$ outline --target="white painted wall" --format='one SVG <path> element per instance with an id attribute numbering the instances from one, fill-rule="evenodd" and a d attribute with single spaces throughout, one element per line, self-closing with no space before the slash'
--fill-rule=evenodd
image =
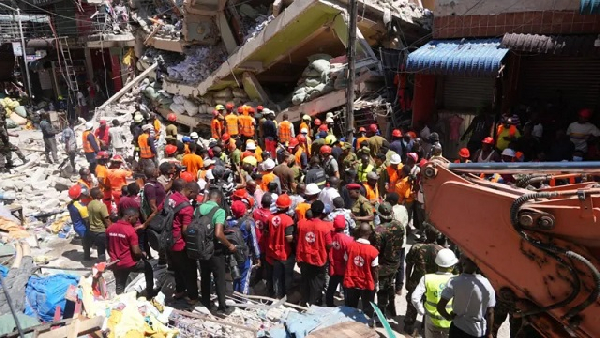
<path id="1" fill-rule="evenodd" d="M 436 0 L 434 12 L 435 16 L 462 15 L 495 15 L 505 13 L 510 13 L 536 11 L 579 11 L 580 0 Z"/>

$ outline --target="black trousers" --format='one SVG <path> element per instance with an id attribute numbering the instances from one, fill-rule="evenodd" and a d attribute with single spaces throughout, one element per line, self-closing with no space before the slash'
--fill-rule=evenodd
<path id="1" fill-rule="evenodd" d="M 97 232 L 87 231 L 83 241 L 84 260 L 90 260 L 90 255 L 91 247 L 96 244 L 97 250 L 97 254 L 98 260 L 104 260 L 106 256 L 105 257 L 106 243 L 106 236 L 105 232 Z"/>
<path id="2" fill-rule="evenodd" d="M 154 291 L 153 270 L 151 264 L 145 260 L 141 260 L 136 262 L 135 266 L 128 268 L 121 268 L 117 267 L 113 268 L 113 273 L 115 277 L 116 291 L 117 294 L 122 294 L 126 286 L 127 280 L 130 273 L 144 272 L 146 283 L 146 294 L 147 300 L 154 296 Z"/>
<path id="3" fill-rule="evenodd" d="M 465 332 L 459 328 L 454 325 L 454 323 L 451 323 L 449 333 L 449 338 L 479 338 L 479 337 L 471 335 Z"/>
<path id="4" fill-rule="evenodd" d="M 96 158 L 96 154 L 94 153 L 85 153 L 86 158 L 88 161 L 90 166 L 89 167 L 90 172 L 95 175 L 95 171 L 97 164 Z"/>
<path id="5" fill-rule="evenodd" d="M 299 262 L 299 264 L 301 275 L 301 306 L 309 305 L 315 305 L 320 306 L 322 303 L 322 297 L 325 284 L 325 279 L 326 273 L 325 266 L 317 266 L 304 262 Z"/>
<path id="6" fill-rule="evenodd" d="M 189 258 L 185 250 L 179 251 L 173 251 L 169 250 L 168 254 L 171 260 L 175 277 L 176 285 L 176 292 L 179 293 L 187 291 L 187 295 L 190 300 L 198 300 L 197 271 L 197 265 L 196 261 Z"/>
<path id="7" fill-rule="evenodd" d="M 361 302 L 361 307 L 363 311 L 368 317 L 373 318 L 374 310 L 371 304 L 375 298 L 375 291 L 373 290 L 347 289 L 346 290 L 345 306 L 349 307 L 353 307 L 357 308 L 360 300 Z"/>
<path id="8" fill-rule="evenodd" d="M 338 286 L 339 285 L 343 283 L 343 280 L 344 276 L 340 276 L 332 275 L 334 276 L 330 276 L 329 284 L 326 293 L 325 298 L 326 302 L 326 306 L 331 307 L 335 306 L 334 305 L 334 294 Z"/>
<path id="9" fill-rule="evenodd" d="M 225 255 L 221 254 L 215 254 L 208 260 L 204 261 L 200 261 L 201 279 L 201 300 L 204 306 L 206 306 L 209 310 L 211 307 L 210 297 L 211 291 L 211 273 L 213 276 L 219 305 L 218 309 L 223 310 L 225 309 L 225 282 L 226 284 L 225 275 Z"/>
<path id="10" fill-rule="evenodd" d="M 405 274 L 405 255 L 406 253 L 405 248 L 402 248 L 400 252 L 400 264 L 396 274 L 395 285 L 395 291 L 398 292 L 402 290 L 404 286 Z"/>

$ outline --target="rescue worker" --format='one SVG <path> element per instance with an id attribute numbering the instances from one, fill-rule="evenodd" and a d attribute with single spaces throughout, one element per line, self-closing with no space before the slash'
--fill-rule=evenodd
<path id="1" fill-rule="evenodd" d="M 413 292 L 416 288 L 421 278 L 427 274 L 432 274 L 437 271 L 437 267 L 435 263 L 435 258 L 437 254 L 443 247 L 445 240 L 444 236 L 439 236 L 437 231 L 432 227 L 428 227 L 425 231 L 425 243 L 413 245 L 406 255 L 405 264 L 406 264 L 405 271 L 407 296 L 406 294 L 407 307 L 404 319 L 404 330 L 408 335 L 413 335 L 415 331 L 415 324 L 418 313 L 417 309 L 413 306 L 411 301 Z M 401 294 L 400 290 L 397 294 Z"/>
<path id="2" fill-rule="evenodd" d="M 177 119 L 176 115 L 173 113 L 169 113 L 167 116 L 167 121 L 169 122 L 165 129 L 166 135 L 167 143 L 171 144 L 176 145 L 176 143 L 178 135 L 178 129 L 175 123 Z"/>
<path id="3" fill-rule="evenodd" d="M 104 196 L 103 201 L 106 206 L 109 213 L 113 212 L 112 211 L 112 194 L 109 181 L 106 179 L 107 169 L 106 165 L 107 165 L 109 158 L 108 152 L 101 151 L 96 155 L 97 163 L 95 174 L 98 181 L 98 186 L 102 192 Z"/>
<path id="4" fill-rule="evenodd" d="M 470 157 L 470 153 L 468 149 L 466 148 L 461 148 L 458 153 L 459 159 L 455 160 L 454 163 L 471 163 Z"/>
<path id="5" fill-rule="evenodd" d="M 120 155 L 116 155 L 110 160 L 110 165 L 106 172 L 106 179 L 110 185 L 112 198 L 116 206 L 120 205 L 119 204 L 122 191 L 122 187 L 127 185 L 127 179 L 132 177 L 133 173 L 131 170 L 124 168 L 120 168 L 124 163 L 123 159 Z M 112 212 L 117 211 L 113 209 Z"/>
<path id="6" fill-rule="evenodd" d="M 139 136 L 138 141 L 138 145 L 140 149 L 140 166 L 143 170 L 147 168 L 155 167 L 155 161 L 157 152 L 155 147 L 154 140 L 150 136 L 150 132 L 153 127 L 149 124 L 142 125 L 143 134 Z"/>
<path id="7" fill-rule="evenodd" d="M 442 293 L 448 282 L 454 275 L 453 273 L 454 267 L 458 260 L 452 250 L 445 248 L 438 252 L 435 259 L 435 263 L 438 267 L 436 273 L 426 275 L 421 278 L 411 297 L 412 304 L 424 318 L 425 331 L 424 338 L 443 338 L 449 336 L 450 322 L 440 315 L 436 308 L 441 298 Z M 451 301 L 446 306 L 449 312 L 451 309 Z M 424 305 L 422 300 L 425 295 Z"/>
<path id="8" fill-rule="evenodd" d="M 360 127 L 359 130 L 359 134 L 355 141 L 355 143 L 354 148 L 358 151 L 361 147 L 362 142 L 364 141 L 368 141 L 369 138 L 366 135 L 367 130 L 363 127 Z"/>
<path id="9" fill-rule="evenodd" d="M 312 129 L 311 128 L 311 120 L 312 120 L 310 116 L 305 114 L 302 118 L 302 122 L 300 124 L 299 128 L 302 134 L 302 130 L 305 129 L 306 129 L 307 132 L 306 133 L 308 137 L 312 137 L 312 133 L 310 133 Z"/>
<path id="10" fill-rule="evenodd" d="M 149 123 L 153 126 L 154 136 L 155 141 L 159 141 L 161 132 L 162 128 L 162 124 L 161 123 L 158 119 L 156 115 L 157 114 L 152 113 L 150 116 Z"/>
<path id="11" fill-rule="evenodd" d="M 277 212 L 270 217 L 268 228 L 268 242 L 266 258 L 268 263 L 272 265 L 272 279 L 274 291 L 274 296 L 278 299 L 284 298 L 291 289 L 295 262 L 295 257 L 292 248 L 294 229 L 294 221 L 287 213 L 292 203 L 288 195 L 283 194 L 278 197 L 276 201 Z"/>
<path id="12" fill-rule="evenodd" d="M 109 128 L 107 125 L 106 120 L 102 119 L 104 120 L 100 120 L 100 122 L 99 126 L 94 132 L 94 134 L 99 141 L 100 143 L 100 148 L 105 151 L 109 149 L 110 143 L 110 137 Z"/>
<path id="13" fill-rule="evenodd" d="M 246 260 L 242 262 L 238 262 L 238 266 L 240 273 L 240 278 L 233 280 L 233 290 L 244 294 L 248 294 L 249 290 L 252 265 L 260 266 L 260 250 L 255 230 L 256 227 L 255 222 L 249 214 L 251 210 L 240 200 L 235 200 L 231 206 L 231 210 L 233 218 L 226 220 L 225 231 L 232 228 L 240 229 L 244 242 L 248 248 L 249 254 Z"/>
<path id="14" fill-rule="evenodd" d="M 301 278 L 301 286 L 300 290 L 301 296 L 300 306 L 309 306 L 313 305 L 320 306 L 322 303 L 322 292 L 325 286 L 325 281 L 327 273 L 326 268 L 327 258 L 329 250 L 332 244 L 331 235 L 333 228 L 333 223 L 322 220 L 326 216 L 324 213 L 325 206 L 322 201 L 318 200 L 311 203 L 311 210 L 312 218 L 308 219 L 304 219 L 298 222 L 298 231 L 296 258 L 300 268 Z"/>
<path id="15" fill-rule="evenodd" d="M 330 278 L 328 287 L 325 296 L 326 306 L 330 307 L 334 307 L 334 294 L 339 286 L 342 286 L 346 264 L 345 257 L 348 246 L 355 240 L 345 233 L 346 225 L 346 220 L 344 215 L 339 214 L 333 218 L 333 231 L 331 236 L 332 244 L 329 251 L 329 274 Z"/>
<path id="16" fill-rule="evenodd" d="M 370 163 L 370 159 L 369 154 L 365 153 L 361 153 L 359 157 L 360 159 L 360 163 L 357 169 L 358 177 L 358 182 L 363 183 L 367 182 L 367 174 L 372 171 L 373 171 L 374 167 L 375 166 Z"/>
<path id="17" fill-rule="evenodd" d="M 378 272 L 379 264 L 378 259 L 379 251 L 369 242 L 372 232 L 371 225 L 367 222 L 361 222 L 359 230 L 358 239 L 349 245 L 347 251 L 346 267 L 344 277 L 343 285 L 346 291 L 345 306 L 358 308 L 359 299 L 362 303 L 362 310 L 370 319 L 370 325 L 373 326 L 373 315 L 374 311 L 371 302 L 373 302 L 375 297 L 375 288 L 378 283 Z"/>
<path id="18" fill-rule="evenodd" d="M 263 129 L 265 148 L 266 152 L 269 152 L 271 157 L 276 156 L 277 140 L 277 125 L 274 120 L 275 116 L 273 111 L 265 108 L 263 111 L 263 115 L 266 120 L 262 123 Z"/>
<path id="19" fill-rule="evenodd" d="M 7 172 L 10 168 L 14 167 L 12 160 L 12 156 L 11 152 L 15 152 L 24 164 L 28 163 L 29 161 L 21 151 L 14 145 L 10 142 L 9 137 L 18 137 L 18 134 L 9 133 L 6 127 L 6 113 L 0 113 L 0 172 Z"/>
<path id="20" fill-rule="evenodd" d="M 405 234 L 405 226 L 394 218 L 393 208 L 390 203 L 385 202 L 380 204 L 377 211 L 381 222 L 374 230 L 372 244 L 379 250 L 379 267 L 378 271 L 379 281 L 379 290 L 377 294 L 377 305 L 389 318 L 397 316 L 395 304 L 395 285 L 396 273 L 401 263 L 402 259 L 401 253 L 403 250 Z"/>
<path id="21" fill-rule="evenodd" d="M 255 110 L 251 107 L 247 107 L 243 112 L 238 118 L 239 127 L 239 131 L 242 140 L 242 144 L 246 144 L 246 140 L 255 139 L 255 121 L 254 117 L 249 115 L 250 110 Z"/>
<path id="22" fill-rule="evenodd" d="M 325 171 L 321 166 L 321 162 L 318 156 L 313 156 L 310 160 L 310 167 L 307 171 L 305 177 L 305 183 L 308 184 L 315 183 L 320 189 L 325 186 L 327 178 Z"/>
<path id="23" fill-rule="evenodd" d="M 370 136 L 368 140 L 368 143 L 370 151 L 370 154 L 373 158 L 379 152 L 382 147 L 384 143 L 385 139 L 379 135 L 379 131 L 377 125 L 372 123 L 369 127 L 369 134 Z"/>
<path id="24" fill-rule="evenodd" d="M 310 136 L 308 135 L 309 131 L 309 129 L 307 128 L 301 128 L 300 130 L 300 134 L 303 135 L 305 139 L 306 140 L 302 142 L 304 147 L 304 151 L 309 155 L 310 155 L 310 151 L 312 146 L 312 140 Z M 299 138 L 300 135 L 297 137 Z"/>
<path id="25" fill-rule="evenodd" d="M 322 124 L 320 119 L 316 118 L 314 121 L 314 124 L 312 129 L 311 130 L 311 135 L 313 135 L 316 139 L 320 132 L 319 129 L 321 125 Z"/>
<path id="26" fill-rule="evenodd" d="M 352 213 L 352 217 L 357 223 L 366 222 L 372 224 L 374 217 L 374 208 L 372 204 L 361 194 L 361 185 L 356 183 L 348 184 L 347 183 L 346 187 L 353 203 L 350 209 Z"/>
<path id="27" fill-rule="evenodd" d="M 402 132 L 398 129 L 393 129 L 391 137 L 392 141 L 390 145 L 390 150 L 398 154 L 402 154 L 402 137 L 403 139 Z"/>
<path id="28" fill-rule="evenodd" d="M 517 139 L 521 137 L 520 131 L 518 130 L 515 122 L 513 118 L 505 118 L 502 124 L 497 127 L 496 136 L 496 148 L 501 152 L 508 147 L 511 140 Z"/>
<path id="29" fill-rule="evenodd" d="M 263 161 L 262 154 L 262 150 L 260 146 L 258 146 L 254 140 L 247 140 L 246 143 L 246 151 L 244 151 L 241 155 L 241 161 L 245 158 L 250 156 L 255 157 L 256 161 L 261 162 Z"/>
<path id="30" fill-rule="evenodd" d="M 320 152 L 322 160 L 321 159 L 322 166 L 327 176 L 332 177 L 340 178 L 339 168 L 338 163 L 332 154 L 332 149 L 329 145 L 325 145 L 320 148 Z"/>
<path id="31" fill-rule="evenodd" d="M 340 162 L 342 163 L 342 167 L 340 169 L 341 172 L 345 173 L 346 170 L 357 170 L 359 162 L 358 158 L 355 152 L 352 151 L 352 145 L 346 141 L 342 147 L 343 152 L 340 157 Z"/>
<path id="32" fill-rule="evenodd" d="M 75 184 L 68 189 L 68 195 L 71 200 L 67 205 L 67 209 L 69 213 L 71 221 L 73 225 L 73 229 L 80 238 L 86 238 L 87 233 L 89 228 L 89 214 L 86 205 L 81 202 L 80 198 L 82 195 L 82 186 L 79 184 Z M 84 260 L 88 260 L 90 255 L 89 250 L 84 252 Z M 85 193 L 89 196 L 89 190 Z"/>
<path id="33" fill-rule="evenodd" d="M 311 183 L 312 184 L 307 184 L 305 188 L 304 193 L 305 201 L 298 203 L 298 204 L 295 210 L 296 211 L 295 215 L 298 222 L 307 218 L 311 218 L 309 211 L 311 208 L 312 203 L 316 201 L 319 197 L 321 190 L 317 184 Z"/>
<path id="34" fill-rule="evenodd" d="M 282 116 L 283 121 L 278 124 L 278 138 L 279 142 L 283 144 L 287 144 L 291 139 L 296 137 L 295 136 L 294 125 L 290 122 L 288 120 L 288 116 L 285 112 Z"/>
<path id="35" fill-rule="evenodd" d="M 77 182 L 82 188 L 82 194 L 80 198 L 81 201 L 86 207 L 91 200 L 89 193 L 93 187 L 93 181 L 91 175 L 90 170 L 86 168 L 82 168 L 79 170 L 79 174 L 80 178 Z"/>
<path id="36" fill-rule="evenodd" d="M 278 195 L 281 194 L 281 186 L 279 177 L 276 176 L 273 172 L 273 171 L 275 167 L 275 163 L 272 159 L 268 159 L 263 162 L 263 168 L 265 171 L 263 174 L 261 188 L 264 191 L 268 191 L 268 187 L 269 183 L 273 182 L 277 184 L 278 188 L 277 193 Z"/>
<path id="37" fill-rule="evenodd" d="M 498 162 L 501 160 L 497 152 L 493 149 L 494 139 L 490 137 L 485 137 L 481 142 L 481 148 L 474 153 L 473 158 L 473 162 L 477 163 L 481 163 Z"/>
<path id="38" fill-rule="evenodd" d="M 325 121 L 327 128 L 328 135 L 333 135 L 333 131 L 334 123 L 335 123 L 332 117 L 328 115 L 333 114 L 331 113 L 327 113 L 328 116 L 327 117 Z"/>
<path id="39" fill-rule="evenodd" d="M 232 112 L 228 112 L 224 117 L 225 123 L 225 133 L 229 134 L 229 136 L 233 138 L 237 138 L 240 133 L 239 132 L 239 116 Z M 226 109 L 221 105 L 217 105 L 215 109 L 221 113 L 223 112 L 220 112 Z"/>
<path id="40" fill-rule="evenodd" d="M 89 168 L 90 172 L 95 172 L 96 164 L 96 155 L 100 150 L 99 143 L 97 139 L 92 132 L 93 126 L 93 122 L 86 122 L 85 125 L 86 130 L 83 132 L 82 137 L 83 150 L 90 166 Z"/>
<path id="41" fill-rule="evenodd" d="M 222 126 L 222 117 L 217 110 L 213 110 L 212 114 L 213 118 L 211 122 L 211 137 L 214 139 L 219 139 L 221 138 L 223 133 Z"/>
<path id="42" fill-rule="evenodd" d="M 380 200 L 380 196 L 377 184 L 379 177 L 375 171 L 372 171 L 367 174 L 367 182 L 363 183 L 364 188 L 366 193 L 365 196 L 368 201 L 373 205 L 378 204 Z"/>

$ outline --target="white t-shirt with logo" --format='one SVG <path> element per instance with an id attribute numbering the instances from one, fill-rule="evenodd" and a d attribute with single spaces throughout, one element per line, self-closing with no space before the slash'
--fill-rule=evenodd
<path id="1" fill-rule="evenodd" d="M 576 122 L 572 122 L 569 126 L 566 132 L 569 137 L 571 141 L 575 146 L 575 150 L 587 152 L 587 144 L 586 142 L 589 136 L 593 136 L 597 137 L 600 136 L 600 130 L 593 124 L 589 122 L 582 123 Z"/>

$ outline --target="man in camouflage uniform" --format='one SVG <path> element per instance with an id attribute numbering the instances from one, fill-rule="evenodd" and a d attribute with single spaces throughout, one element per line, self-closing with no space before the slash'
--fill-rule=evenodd
<path id="1" fill-rule="evenodd" d="M 372 204 L 360 193 L 361 189 L 361 185 L 356 183 L 351 184 L 347 184 L 346 187 L 348 190 L 350 197 L 354 202 L 350 210 L 352 214 L 351 216 L 357 223 L 364 222 L 369 222 L 373 227 L 374 213 L 374 208 Z"/>
<path id="2" fill-rule="evenodd" d="M 407 293 L 406 297 L 407 303 L 407 308 L 404 320 L 404 329 L 407 334 L 413 335 L 415 330 L 414 326 L 418 313 L 417 309 L 411 304 L 411 298 L 412 294 L 422 277 L 427 274 L 431 274 L 437 272 L 437 266 L 435 263 L 435 258 L 437 254 L 443 247 L 445 240 L 442 236 L 438 236 L 438 232 L 431 226 L 426 229 L 426 238 L 425 243 L 413 245 L 406 255 L 406 285 Z"/>
<path id="3" fill-rule="evenodd" d="M 379 268 L 378 272 L 379 278 L 379 290 L 377 294 L 377 304 L 380 309 L 390 317 L 394 317 L 397 315 L 395 305 L 395 276 L 401 262 L 401 252 L 403 249 L 404 241 L 405 227 L 398 221 L 393 218 L 393 209 L 391 203 L 385 202 L 378 206 L 378 214 L 381 222 L 375 229 L 371 243 L 379 250 Z"/>
<path id="4" fill-rule="evenodd" d="M 340 157 L 340 162 L 342 163 L 342 167 L 340 169 L 340 173 L 344 173 L 346 169 L 352 169 L 356 170 L 358 166 L 359 162 L 358 158 L 356 154 L 357 153 L 352 152 L 352 146 L 350 143 L 346 142 L 342 148 L 343 150 L 342 154 Z"/>
<path id="5" fill-rule="evenodd" d="M 19 148 L 12 144 L 9 139 L 10 136 L 14 137 L 18 137 L 18 135 L 9 133 L 8 132 L 6 120 L 6 111 L 3 111 L 0 115 L 0 172 L 5 172 L 12 167 L 14 167 L 12 160 L 12 156 L 11 152 L 15 152 L 16 155 L 21 159 L 23 163 L 27 163 L 28 161 L 23 153 L 19 149 Z"/>

